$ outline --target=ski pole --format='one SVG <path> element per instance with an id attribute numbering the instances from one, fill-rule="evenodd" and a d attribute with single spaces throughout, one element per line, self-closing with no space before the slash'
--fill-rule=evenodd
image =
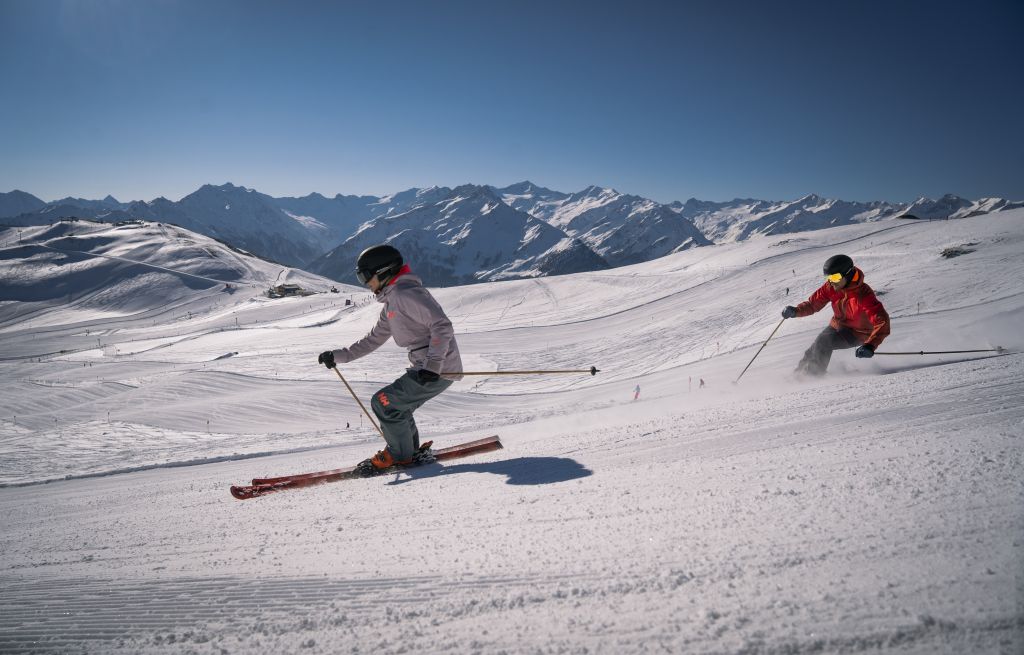
<path id="1" fill-rule="evenodd" d="M 375 422 L 373 417 L 367 410 L 352 388 L 336 366 L 331 368 L 333 368 L 352 396 L 357 402 L 364 413 L 368 418 L 370 422 L 377 430 L 383 438 L 384 434 L 379 425 Z"/>
<path id="2" fill-rule="evenodd" d="M 1008 350 L 1000 346 L 992 349 L 963 350 L 953 351 L 928 351 L 906 352 L 875 352 L 874 355 L 926 355 L 949 354 L 974 353 L 991 352 L 1004 353 Z"/>
<path id="3" fill-rule="evenodd" d="M 734 382 L 732 384 L 737 384 L 740 379 L 756 358 L 774 335 L 782 325 L 787 318 L 783 318 L 780 322 L 768 337 L 756 353 Z"/>
<path id="4" fill-rule="evenodd" d="M 592 366 L 590 369 L 543 370 L 497 371 L 484 371 L 474 372 L 470 371 L 452 372 L 444 372 L 440 374 L 443 377 L 476 375 L 480 376 L 501 375 L 524 375 L 557 374 L 588 373 L 594 376 L 601 371 Z"/>

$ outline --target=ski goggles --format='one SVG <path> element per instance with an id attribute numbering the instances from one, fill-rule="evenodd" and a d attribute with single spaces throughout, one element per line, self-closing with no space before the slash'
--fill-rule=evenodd
<path id="1" fill-rule="evenodd" d="M 360 269 L 356 269 L 356 276 L 358 280 L 361 284 L 365 285 L 376 275 L 376 271 L 368 271 Z"/>
<path id="2" fill-rule="evenodd" d="M 829 282 L 838 283 L 843 279 L 844 275 L 841 273 L 833 273 L 825 276 Z"/>

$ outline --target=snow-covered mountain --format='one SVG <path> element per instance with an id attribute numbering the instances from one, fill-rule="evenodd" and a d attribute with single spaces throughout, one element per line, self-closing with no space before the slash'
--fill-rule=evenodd
<path id="1" fill-rule="evenodd" d="M 377 205 L 380 200 L 377 196 L 336 195 L 332 198 L 328 198 L 318 193 L 312 193 L 303 197 L 282 197 L 273 199 L 275 203 L 291 217 L 314 231 L 326 229 L 325 235 L 329 238 L 331 247 L 350 236 L 359 226 L 375 213 L 371 207 Z"/>
<path id="2" fill-rule="evenodd" d="M 168 222 L 220 240 L 263 257 L 289 265 L 300 266 L 325 250 L 329 245 L 329 240 L 323 237 L 329 232 L 327 226 L 303 221 L 286 213 L 271 197 L 253 190 L 228 183 L 220 186 L 206 185 L 175 203 L 162 197 L 149 202 L 132 202 L 126 211 L 130 217 L 161 222 Z"/>
<path id="3" fill-rule="evenodd" d="M 98 212 L 102 212 L 116 210 L 126 210 L 132 203 L 122 203 L 109 194 L 101 200 L 94 200 L 79 198 L 68 197 L 49 203 L 52 205 L 67 205 L 90 209 Z"/>
<path id="4" fill-rule="evenodd" d="M 139 221 L 118 225 L 87 220 L 61 221 L 52 225 L 30 226 L 20 231 L 19 247 L 2 250 L 4 258 L 0 265 L 0 322 L 54 305 L 64 305 L 83 315 L 93 312 L 104 317 L 159 309 L 199 290 L 233 291 L 224 285 L 255 287 L 261 291 L 275 283 L 296 282 L 310 290 L 327 291 L 333 283 L 303 271 L 291 270 L 234 249 L 212 238 L 173 225 Z M 4 265 L 11 258 L 16 258 L 17 266 Z"/>
<path id="5" fill-rule="evenodd" d="M 403 213 L 415 208 L 435 204 L 445 199 L 452 193 L 452 188 L 433 186 L 426 188 L 413 188 L 380 198 L 369 206 L 369 217 L 375 218 L 385 216 L 391 216 Z"/>
<path id="6" fill-rule="evenodd" d="M 511 209 L 542 221 L 571 240 L 538 260 L 536 225 L 519 219 L 503 223 L 500 242 L 478 257 L 464 253 L 453 254 L 437 272 L 437 283 L 451 284 L 458 280 L 545 275 L 558 271 L 595 270 L 647 261 L 696 246 L 742 241 L 755 237 L 804 231 L 909 216 L 928 219 L 959 218 L 1020 207 L 1024 204 L 994 197 L 971 201 L 950 194 L 938 200 L 920 199 L 908 205 L 888 202 L 850 202 L 811 195 L 792 201 L 741 199 L 725 202 L 691 200 L 667 204 L 593 185 L 576 193 L 563 193 L 526 181 L 501 188 L 486 187 L 489 193 Z M 231 183 L 220 186 L 206 185 L 176 203 L 165 198 L 123 203 L 109 195 L 102 200 L 68 198 L 48 204 L 20 190 L 0 195 L 0 213 L 19 212 L 0 221 L 8 225 L 48 225 L 63 217 L 73 216 L 114 222 L 137 218 L 174 224 L 214 237 L 261 256 L 295 266 L 310 265 L 337 275 L 349 275 L 350 263 L 336 265 L 314 260 L 349 240 L 369 222 L 378 221 L 368 235 L 399 238 L 378 220 L 398 217 L 419 209 L 418 222 L 435 223 L 443 215 L 444 234 L 479 233 L 473 226 L 483 216 L 467 205 L 456 202 L 457 212 L 443 207 L 454 191 L 447 187 L 413 188 L 383 197 L 339 194 L 331 198 L 315 193 L 302 197 L 275 198 Z M 437 259 L 434 236 L 424 239 L 401 236 L 408 248 L 424 248 L 422 259 Z M 528 257 L 509 246 L 511 241 L 530 245 Z M 489 200 L 477 203 L 476 211 L 495 211 Z M 515 239 L 506 232 L 515 224 L 523 230 Z M 540 241 L 553 248 L 553 232 Z M 458 189 L 478 189 L 473 184 Z"/>
<path id="7" fill-rule="evenodd" d="M 577 193 L 563 194 L 526 182 L 498 190 L 505 202 L 544 220 L 583 242 L 614 267 L 653 259 L 693 247 L 711 244 L 689 220 L 665 206 L 645 198 L 621 193 L 613 189 L 591 186 Z"/>
<path id="8" fill-rule="evenodd" d="M 829 199 L 812 194 L 794 201 L 769 201 L 750 199 L 739 199 L 721 203 L 696 200 L 692 198 L 685 203 L 672 203 L 670 207 L 692 221 L 708 238 L 718 243 L 728 243 L 745 240 L 754 236 L 791 233 L 880 220 L 892 217 L 902 212 L 905 206 L 881 201 L 865 203 Z"/>
<path id="9" fill-rule="evenodd" d="M 902 213 L 903 217 L 933 220 L 940 219 L 953 219 L 970 217 L 998 211 L 1002 211 L 1024 207 L 1024 201 L 1011 201 L 1000 198 L 983 198 L 976 201 L 972 201 L 953 194 L 946 194 L 942 198 L 935 200 L 922 197 L 910 204 Z"/>
<path id="10" fill-rule="evenodd" d="M 322 238 L 328 231 L 325 225 L 302 221 L 281 209 L 273 198 L 254 190 L 228 184 L 220 186 L 206 185 L 176 203 L 185 222 L 178 224 L 201 233 L 216 237 L 238 247 L 289 265 L 301 266 L 331 245 Z"/>
<path id="11" fill-rule="evenodd" d="M 131 218 L 127 211 L 133 203 L 123 203 L 109 195 L 100 200 L 67 197 L 60 200 L 45 202 L 31 194 L 16 190 L 9 193 L 0 193 L 0 223 L 8 225 L 20 225 L 24 226 L 50 224 L 62 218 L 72 217 L 93 219 L 97 218 L 109 222 Z"/>
<path id="12" fill-rule="evenodd" d="M 70 218 L 88 219 L 106 222 L 115 222 L 127 220 L 138 216 L 128 210 L 99 208 L 61 202 L 46 204 L 42 207 L 33 211 L 14 216 L 0 218 L 0 224 L 14 226 L 33 226 L 54 224 L 60 220 Z"/>
<path id="13" fill-rule="evenodd" d="M 343 281 L 351 280 L 357 255 L 365 248 L 378 243 L 389 242 L 403 252 L 416 273 L 429 285 L 444 286 L 505 279 L 536 277 L 605 269 L 609 265 L 582 243 L 539 219 L 510 207 L 488 186 L 464 185 L 448 192 L 443 199 L 399 214 L 388 214 L 364 224 L 355 235 L 310 265 L 310 270 Z"/>
<path id="14" fill-rule="evenodd" d="M 501 196 L 504 202 L 516 209 L 547 221 L 572 194 L 561 192 L 538 186 L 528 180 L 495 190 L 497 194 Z"/>
<path id="15" fill-rule="evenodd" d="M 438 275 L 439 283 L 450 284 L 456 281 L 496 279 L 503 277 L 544 275 L 556 271 L 595 270 L 653 259 L 680 250 L 710 243 L 691 223 L 666 207 L 650 200 L 593 186 L 574 194 L 561 193 L 525 181 L 505 188 L 465 185 L 456 191 L 471 196 L 485 195 L 487 199 L 474 205 L 479 210 L 493 211 L 492 197 L 515 210 L 541 220 L 584 245 L 600 257 L 588 257 L 572 241 L 559 248 L 557 257 L 543 259 L 541 264 L 531 261 L 536 252 L 527 257 L 517 256 L 518 262 L 501 260 L 515 250 L 499 243 L 489 259 L 455 262 L 464 256 L 456 254 Z M 419 208 L 416 221 L 434 222 L 426 217 L 434 213 L 444 216 L 444 231 L 458 232 L 451 221 L 463 221 L 468 232 L 473 232 L 468 223 L 481 217 L 466 203 L 456 203 L 457 211 L 448 206 L 453 190 L 446 187 L 432 187 L 425 189 L 411 189 L 369 202 L 365 196 L 358 199 L 358 209 L 349 220 L 356 224 L 358 211 L 363 211 L 363 221 L 398 216 Z M 519 220 L 504 223 L 504 230 L 519 224 L 524 230 L 515 240 L 536 245 L 537 234 L 528 233 L 536 225 Z M 310 216 L 326 221 L 332 207 L 322 202 L 300 208 Z M 318 261 L 311 265 L 314 270 L 340 272 L 341 268 Z M 413 247 L 421 246 L 406 235 L 403 239 Z M 345 274 L 349 273 L 352 266 L 350 261 L 344 265 Z M 297 205 L 281 203 L 291 209 L 300 209 Z M 471 270 L 453 271 L 468 266 Z M 342 250 L 351 254 L 351 246 Z"/>
<path id="16" fill-rule="evenodd" d="M 960 210 L 949 218 L 965 218 L 995 212 L 1012 210 L 1024 207 L 1024 201 L 1012 201 L 1001 198 L 982 198 L 972 203 L 970 207 Z"/>
<path id="17" fill-rule="evenodd" d="M 352 235 L 361 224 L 376 217 L 395 215 L 421 205 L 435 203 L 452 192 L 446 187 L 412 189 L 381 198 L 374 196 L 336 195 L 333 199 L 314 193 L 307 196 L 274 198 L 251 189 L 228 183 L 220 186 L 206 185 L 177 202 L 161 197 L 153 200 L 122 203 L 108 195 L 103 201 L 73 198 L 47 203 L 29 194 L 17 191 L 0 195 L 0 215 L 4 224 L 22 226 L 51 224 L 62 218 L 73 217 L 113 222 L 138 219 L 170 223 L 219 239 L 258 255 L 290 265 L 306 264 Z"/>
<path id="18" fill-rule="evenodd" d="M 902 215 L 908 218 L 933 219 L 943 219 L 960 216 L 974 204 L 970 201 L 954 194 L 946 194 L 942 198 L 935 200 L 922 197 L 916 200 L 905 208 Z"/>
<path id="19" fill-rule="evenodd" d="M 263 257 L 289 265 L 302 265 L 328 249 L 333 244 L 328 226 L 286 213 L 271 196 L 229 183 L 220 186 L 206 185 L 175 203 L 163 197 L 146 202 L 119 203 L 110 196 L 100 202 L 69 198 L 43 207 L 30 213 L 3 219 L 3 223 L 11 225 L 46 225 L 66 217 L 94 219 L 110 222 L 138 219 L 169 223 L 215 238 Z"/>
<path id="20" fill-rule="evenodd" d="M 424 205 L 433 204 L 448 196 L 452 192 L 448 187 L 434 187 L 422 189 L 414 188 L 384 197 L 345 195 L 337 194 L 334 198 L 327 198 L 316 192 L 301 198 L 281 197 L 272 200 L 289 215 L 313 230 L 324 226 L 328 229 L 327 238 L 333 240 L 333 246 L 347 239 L 365 222 L 379 217 L 396 215 Z"/>
<path id="21" fill-rule="evenodd" d="M 46 203 L 32 194 L 18 190 L 14 190 L 6 193 L 0 193 L 0 218 L 16 216 L 37 211 L 46 206 Z"/>

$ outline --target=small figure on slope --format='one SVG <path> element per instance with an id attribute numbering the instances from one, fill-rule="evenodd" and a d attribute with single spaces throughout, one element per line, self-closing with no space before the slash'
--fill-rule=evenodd
<path id="1" fill-rule="evenodd" d="M 325 351 L 319 355 L 319 363 L 333 369 L 337 363 L 347 363 L 364 356 L 377 349 L 392 337 L 397 345 L 407 348 L 410 365 L 405 374 L 373 395 L 371 406 L 379 421 L 387 446 L 364 464 L 380 471 L 395 465 L 406 465 L 421 457 L 419 433 L 413 417 L 414 411 L 449 387 L 454 380 L 440 377 L 441 372 L 459 372 L 463 368 L 452 325 L 444 311 L 403 259 L 399 251 L 392 246 L 384 244 L 371 247 L 362 252 L 357 261 L 356 275 L 359 281 L 370 289 L 384 306 L 375 325 L 367 335 L 346 348 Z"/>
<path id="2" fill-rule="evenodd" d="M 787 306 L 782 313 L 783 318 L 805 317 L 812 315 L 831 303 L 834 315 L 829 324 L 818 336 L 798 364 L 796 373 L 821 377 L 826 372 L 833 350 L 857 347 L 856 357 L 869 359 L 890 332 L 890 320 L 886 311 L 871 289 L 864 281 L 864 273 L 855 266 L 851 258 L 845 255 L 835 255 L 826 261 L 822 269 L 827 281 L 806 300 L 795 307 Z"/>

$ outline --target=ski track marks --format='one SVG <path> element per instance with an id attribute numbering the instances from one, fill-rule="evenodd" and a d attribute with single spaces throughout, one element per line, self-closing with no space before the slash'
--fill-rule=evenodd
<path id="1" fill-rule="evenodd" d="M 106 579 L 22 581 L 0 577 L 7 596 L 0 600 L 0 652 L 12 654 L 101 652 L 141 653 L 305 652 L 314 653 L 417 652 L 519 652 L 524 642 L 538 644 L 535 652 L 681 652 L 729 652 L 730 648 L 709 649 L 682 635 L 687 632 L 737 648 L 731 652 L 776 654 L 892 651 L 925 653 L 937 646 L 988 644 L 997 648 L 1001 638 L 1023 626 L 1012 619 L 976 620 L 954 623 L 927 614 L 887 623 L 863 634 L 808 635 L 779 643 L 757 637 L 738 639 L 733 635 L 758 617 L 723 609 L 695 609 L 692 614 L 667 615 L 653 605 L 666 594 L 696 597 L 708 585 L 699 572 L 669 569 L 659 574 L 617 581 L 597 575 L 558 575 L 448 579 L 438 576 L 344 580 L 317 578 L 277 578 L 250 580 L 231 578 L 191 578 L 129 582 Z M 595 601 L 619 608 L 623 615 L 613 621 L 575 617 L 562 626 L 551 626 L 544 616 L 552 612 L 572 615 L 571 606 Z M 504 621 L 507 614 L 515 614 L 517 627 L 500 637 L 485 628 L 468 641 L 451 636 L 465 633 L 470 625 Z M 668 636 L 645 637 L 619 627 L 628 618 L 650 627 L 661 622 Z M 798 613 L 799 608 L 785 601 L 779 603 L 785 612 Z M 388 589 L 390 599 L 383 603 L 381 589 Z M 801 562 L 783 562 L 781 567 L 800 566 Z"/>

